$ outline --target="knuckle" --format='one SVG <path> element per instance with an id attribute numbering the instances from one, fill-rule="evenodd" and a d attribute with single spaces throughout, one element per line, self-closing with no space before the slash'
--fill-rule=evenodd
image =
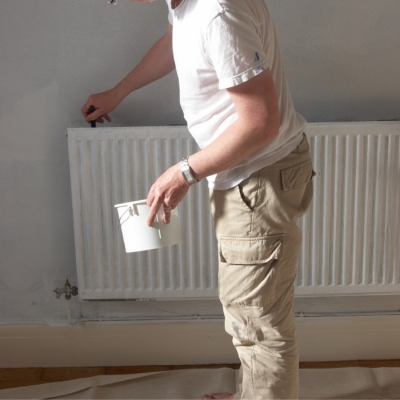
<path id="1" fill-rule="evenodd" d="M 158 198 L 160 198 L 162 193 L 161 189 L 159 188 L 161 187 L 156 186 L 155 191 Z"/>

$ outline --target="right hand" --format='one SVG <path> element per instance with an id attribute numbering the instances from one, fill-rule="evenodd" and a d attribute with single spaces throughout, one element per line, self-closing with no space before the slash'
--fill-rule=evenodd
<path id="1" fill-rule="evenodd" d="M 85 119 L 88 123 L 95 120 L 96 122 L 103 123 L 105 118 L 108 122 L 112 121 L 108 113 L 112 111 L 116 108 L 119 103 L 115 98 L 113 90 L 109 90 L 104 92 L 90 95 L 88 99 L 85 103 L 83 107 L 81 108 L 81 112 Z M 88 110 L 91 104 L 97 109 L 92 113 L 88 115 Z"/>

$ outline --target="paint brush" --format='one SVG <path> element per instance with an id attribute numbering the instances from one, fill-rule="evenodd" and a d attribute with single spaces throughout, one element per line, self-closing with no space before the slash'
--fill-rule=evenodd
<path id="1" fill-rule="evenodd" d="M 88 115 L 94 112 L 95 111 L 95 107 L 92 105 L 90 105 L 88 111 Z M 91 122 L 91 127 L 94 128 L 96 127 L 96 121 L 94 120 L 92 121 Z"/>

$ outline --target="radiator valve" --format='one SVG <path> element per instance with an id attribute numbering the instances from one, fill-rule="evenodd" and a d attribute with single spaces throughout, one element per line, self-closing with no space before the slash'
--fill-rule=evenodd
<path id="1" fill-rule="evenodd" d="M 71 298 L 71 296 L 76 296 L 78 293 L 78 288 L 75 286 L 74 285 L 71 289 L 71 286 L 69 282 L 67 278 L 64 288 L 58 288 L 53 291 L 56 293 L 56 298 L 59 299 L 64 292 L 65 294 L 65 298 L 68 300 L 72 299 Z"/>

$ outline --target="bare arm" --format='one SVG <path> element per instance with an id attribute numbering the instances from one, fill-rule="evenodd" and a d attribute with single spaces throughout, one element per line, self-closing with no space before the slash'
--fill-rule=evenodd
<path id="1" fill-rule="evenodd" d="M 111 123 L 111 119 L 108 113 L 114 110 L 121 101 L 132 92 L 142 87 L 163 77 L 175 69 L 172 47 L 172 38 L 173 26 L 169 25 L 167 33 L 158 41 L 149 50 L 138 65 L 121 81 L 112 89 L 101 93 L 91 95 L 82 107 L 81 111 L 87 121 L 95 120 L 102 123 L 104 118 Z M 94 105 L 96 109 L 89 117 L 87 114 L 89 105 Z"/>
<path id="2" fill-rule="evenodd" d="M 272 77 L 269 69 L 246 82 L 234 87 L 227 89 L 238 113 L 238 119 L 221 134 L 216 140 L 203 150 L 191 156 L 189 161 L 195 177 L 199 180 L 209 176 L 233 167 L 275 138 L 279 131 L 280 121 L 278 101 Z"/>
<path id="3" fill-rule="evenodd" d="M 278 134 L 280 125 L 279 107 L 274 83 L 270 71 L 266 70 L 257 76 L 235 87 L 227 90 L 236 108 L 239 118 L 230 126 L 212 143 L 207 147 L 193 155 L 189 159 L 189 163 L 193 171 L 194 176 L 199 180 L 232 167 L 236 165 L 272 140 Z M 154 220 L 155 215 L 163 203 L 168 206 L 175 207 L 186 194 L 189 188 L 182 176 L 180 170 L 180 162 L 166 171 L 155 183 L 150 190 L 147 201 L 151 208 L 148 220 L 150 226 Z M 169 223 L 169 218 L 167 214 L 164 221 Z"/>

